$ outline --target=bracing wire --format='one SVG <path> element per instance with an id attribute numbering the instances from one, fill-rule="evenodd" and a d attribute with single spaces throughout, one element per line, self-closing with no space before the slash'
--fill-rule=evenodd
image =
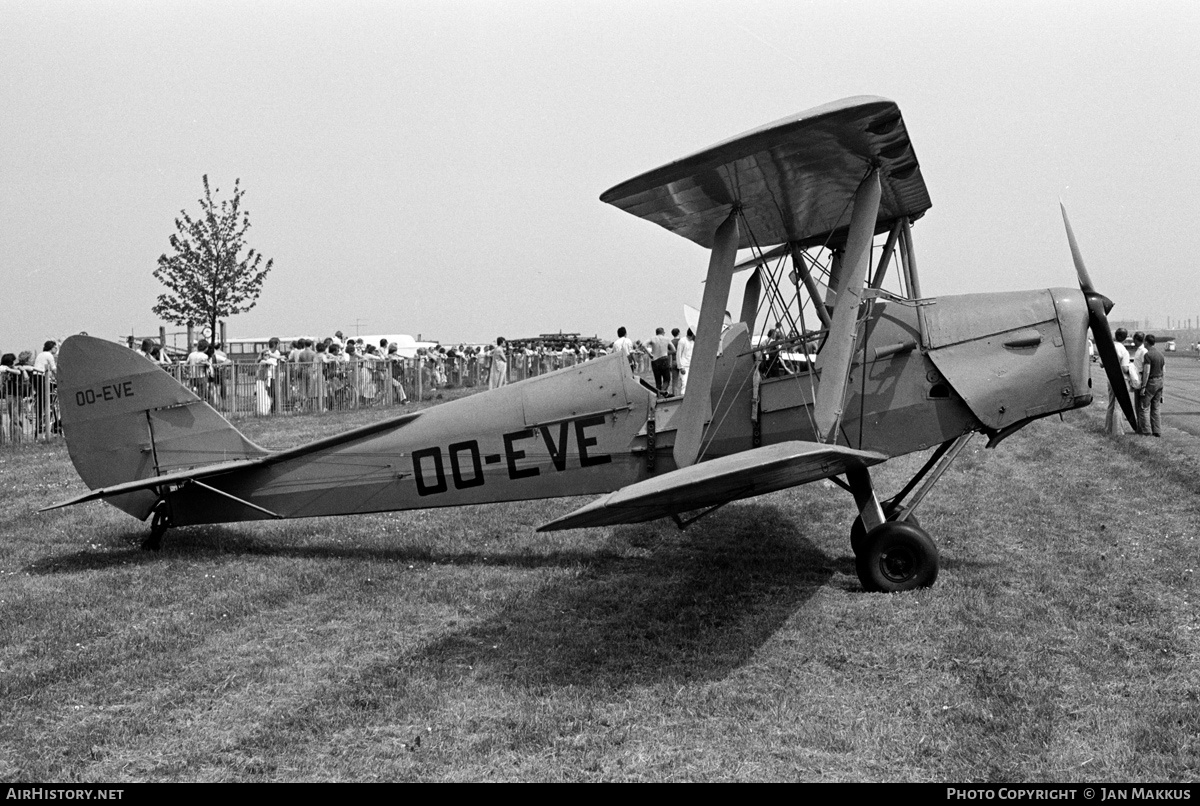
<path id="1" fill-rule="evenodd" d="M 795 260 L 795 249 L 784 252 L 773 267 L 763 258 L 764 252 L 744 211 L 740 206 L 735 208 L 748 240 L 753 257 L 766 287 L 755 308 L 756 330 L 750 334 L 752 339 L 770 329 L 773 322 L 787 321 L 790 333 L 795 333 L 798 324 L 801 337 L 799 345 L 805 359 L 811 399 L 816 400 L 816 369 L 809 361 L 809 333 L 804 313 L 807 304 L 818 305 L 823 304 L 822 300 L 809 298 L 807 302 L 801 296 L 798 282 L 793 284 L 793 295 L 790 301 L 785 299 L 779 288 L 787 256 L 791 254 Z M 829 245 L 839 224 L 846 219 L 852 207 L 854 196 L 850 195 L 818 250 L 828 252 L 832 262 L 833 252 Z M 806 262 L 805 271 L 817 270 L 828 288 L 832 272 L 831 265 L 823 265 L 806 250 L 800 250 L 800 259 Z M 720 421 L 706 431 L 710 436 L 702 448 L 709 445 L 733 406 L 726 405 Z M 714 408 L 718 409 L 726 402 L 731 375 L 719 394 Z M 811 405 L 805 407 L 814 434 L 817 430 Z M 735 396 L 740 393 L 754 373 L 748 373 L 744 381 L 735 392 Z M 844 409 L 835 426 L 835 440 L 844 416 Z M 868 177 L 874 166 L 867 166 L 859 184 Z M 865 321 L 860 315 L 855 322 L 856 331 Z M 872 239 L 868 261 L 873 258 L 874 244 Z M 860 412 L 860 445 L 862 438 L 862 413 Z M 852 359 L 846 373 L 848 378 L 853 366 Z M 791 313 L 793 303 L 796 308 L 796 314 Z M 865 406 L 865 387 L 862 398 Z M 872 308 L 867 305 L 868 316 Z M 738 187 L 735 180 L 732 187 Z M 795 380 L 801 382 L 797 374 Z"/>

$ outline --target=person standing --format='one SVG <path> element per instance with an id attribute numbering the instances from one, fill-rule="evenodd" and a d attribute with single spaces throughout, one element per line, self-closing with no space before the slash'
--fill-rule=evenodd
<path id="1" fill-rule="evenodd" d="M 1134 407 L 1137 417 L 1138 434 L 1146 434 L 1148 429 L 1144 416 L 1146 409 L 1143 405 L 1141 397 L 1145 384 L 1146 377 L 1144 373 L 1144 360 L 1147 350 L 1145 343 L 1145 333 L 1138 331 L 1133 334 L 1133 344 L 1134 350 L 1130 359 L 1138 380 L 1132 391 Z"/>
<path id="2" fill-rule="evenodd" d="M 12 353 L 5 353 L 0 359 L 0 442 L 17 442 L 25 433 L 24 423 L 23 401 L 29 392 L 29 380 L 27 371 L 17 365 L 17 356 Z"/>
<path id="3" fill-rule="evenodd" d="M 43 351 L 38 354 L 34 362 L 34 369 L 43 373 L 52 380 L 56 380 L 57 366 L 56 357 L 58 353 L 58 349 L 57 342 L 53 340 L 44 341 Z"/>
<path id="4" fill-rule="evenodd" d="M 677 359 L 680 375 L 680 395 L 685 395 L 688 378 L 694 345 L 694 334 L 690 327 L 687 331 L 686 338 L 681 338 L 678 346 Z"/>
<path id="5" fill-rule="evenodd" d="M 38 433 L 44 433 L 48 426 L 55 433 L 59 433 L 57 398 L 57 359 L 58 349 L 57 342 L 53 340 L 44 341 L 43 351 L 37 355 L 33 365 L 34 375 L 40 382 L 35 387 L 35 395 Z"/>
<path id="6" fill-rule="evenodd" d="M 658 397 L 665 397 L 669 394 L 671 353 L 675 350 L 670 340 L 666 335 L 663 327 L 656 328 L 655 336 L 650 339 L 649 346 L 651 357 L 651 365 Z"/>
<path id="7" fill-rule="evenodd" d="M 622 326 L 617 329 L 617 338 L 613 343 L 613 351 L 623 353 L 630 364 L 632 370 L 635 366 L 634 352 L 635 348 L 633 341 L 627 337 L 627 329 Z"/>
<path id="8" fill-rule="evenodd" d="M 209 345 L 206 353 L 209 364 L 209 384 L 211 396 L 208 402 L 218 407 L 227 399 L 226 392 L 227 388 L 226 377 L 232 370 L 232 362 L 221 348 L 221 344 L 214 342 Z"/>
<path id="9" fill-rule="evenodd" d="M 507 384 L 508 380 L 507 356 L 505 348 L 506 342 L 505 337 L 497 337 L 496 346 L 491 352 L 490 358 L 489 389 L 497 389 Z"/>
<path id="10" fill-rule="evenodd" d="M 669 392 L 672 397 L 683 393 L 679 392 L 680 387 L 680 379 L 678 361 L 678 348 L 680 341 L 680 332 L 679 328 L 673 328 L 671 332 L 672 336 L 671 340 L 672 348 L 670 359 L 670 371 L 671 375 Z"/>
<path id="11" fill-rule="evenodd" d="M 279 351 L 280 340 L 276 337 L 271 337 L 268 342 L 268 347 L 260 353 L 257 360 L 256 379 L 256 406 L 258 414 L 265 415 L 279 411 L 278 396 L 278 380 L 277 371 L 279 363 L 282 357 Z"/>
<path id="12" fill-rule="evenodd" d="M 404 386 L 405 374 L 404 359 L 399 355 L 397 343 L 388 344 L 387 362 L 393 398 L 403 404 L 408 404 L 408 399 Z"/>
<path id="13" fill-rule="evenodd" d="M 209 344 L 206 339 L 201 338 L 186 358 L 186 376 L 190 386 L 197 396 L 204 400 L 208 401 L 208 386 L 210 363 L 208 354 Z"/>
<path id="14" fill-rule="evenodd" d="M 1134 368 L 1124 342 L 1128 335 L 1128 331 L 1124 328 L 1118 328 L 1114 334 L 1114 344 L 1121 375 L 1128 388 L 1140 388 L 1140 378 L 1133 377 Z M 1122 436 L 1125 431 L 1121 414 L 1118 407 L 1115 391 L 1110 380 L 1106 418 L 1106 433 L 1112 436 Z"/>
<path id="15" fill-rule="evenodd" d="M 321 371 L 319 364 L 314 339 L 301 338 L 298 343 L 301 349 L 298 359 L 298 369 L 300 392 L 304 399 L 304 406 L 307 411 L 316 411 L 319 407 L 317 403 L 321 393 L 316 379 L 320 377 Z"/>
<path id="16" fill-rule="evenodd" d="M 1152 334 L 1145 336 L 1146 350 L 1144 356 L 1144 381 L 1139 394 L 1139 412 L 1138 421 L 1142 434 L 1161 438 L 1161 408 L 1163 397 L 1165 358 L 1156 347 L 1156 337 Z"/>

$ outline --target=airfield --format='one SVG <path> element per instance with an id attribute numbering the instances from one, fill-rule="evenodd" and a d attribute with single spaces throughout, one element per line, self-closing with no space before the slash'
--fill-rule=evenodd
<path id="1" fill-rule="evenodd" d="M 820 483 L 730 505 L 682 532 L 667 522 L 537 535 L 535 526 L 572 510 L 585 499 L 172 530 L 159 554 L 137 548 L 148 527 L 101 503 L 36 515 L 37 508 L 84 491 L 60 443 L 0 452 L 0 478 L 9 515 L 0 535 L 0 779 L 7 781 L 670 781 L 827 781 L 1188 782 L 1200 772 L 1200 623 L 1195 615 L 1200 439 L 1192 435 L 1200 408 L 1200 361 L 1170 358 L 1167 438 L 1110 440 L 1102 433 L 1103 397 L 1088 409 L 1036 422 L 989 451 L 977 437 L 923 505 L 919 517 L 942 551 L 942 573 L 934 588 L 892 596 L 861 592 L 847 535 L 854 509 L 846 492 Z M 250 437 L 277 448 L 366 421 L 370 411 L 353 418 L 325 416 L 241 421 Z M 924 458 L 916 454 L 880 468 L 880 488 L 893 492 Z"/>
<path id="2" fill-rule="evenodd" d="M 1195 436 L 1200 436 L 1200 357 L 1193 353 L 1173 354 L 1167 364 L 1166 384 L 1164 388 L 1163 422 L 1169 425 Z"/>

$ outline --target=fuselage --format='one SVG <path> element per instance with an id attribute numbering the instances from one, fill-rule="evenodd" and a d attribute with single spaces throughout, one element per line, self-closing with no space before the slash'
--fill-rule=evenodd
<path id="1" fill-rule="evenodd" d="M 245 468 L 206 478 L 204 486 L 186 485 L 167 493 L 175 525 L 283 516 L 298 517 L 397 510 L 604 493 L 673 469 L 674 418 L 681 399 L 657 400 L 654 390 L 634 376 L 623 355 L 615 354 L 571 368 L 433 407 L 410 419 L 351 441 L 266 466 Z M 983 431 L 997 440 L 1035 418 L 1089 404 L 1091 398 L 1086 337 L 1087 311 L 1078 289 L 1059 289 L 908 300 L 882 295 L 864 303 L 859 350 L 850 370 L 848 392 L 837 434 L 838 444 L 897 456 L 929 448 L 973 431 Z M 816 440 L 812 409 L 819 378 L 805 370 L 770 378 L 756 377 L 760 354 L 751 349 L 744 326 L 734 325 L 724 339 L 711 392 L 713 414 L 702 439 L 701 460 L 788 440 Z"/>

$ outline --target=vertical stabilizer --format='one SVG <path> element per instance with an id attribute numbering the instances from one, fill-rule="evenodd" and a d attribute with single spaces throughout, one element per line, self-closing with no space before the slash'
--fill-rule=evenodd
<path id="1" fill-rule="evenodd" d="M 79 475 L 91 489 L 137 480 L 191 467 L 264 456 L 267 452 L 247 439 L 215 410 L 153 362 L 120 344 L 86 336 L 72 336 L 64 342 L 59 352 L 58 393 L 68 451 Z M 149 490 L 105 500 L 140 519 L 148 515 L 158 496 Z"/>

